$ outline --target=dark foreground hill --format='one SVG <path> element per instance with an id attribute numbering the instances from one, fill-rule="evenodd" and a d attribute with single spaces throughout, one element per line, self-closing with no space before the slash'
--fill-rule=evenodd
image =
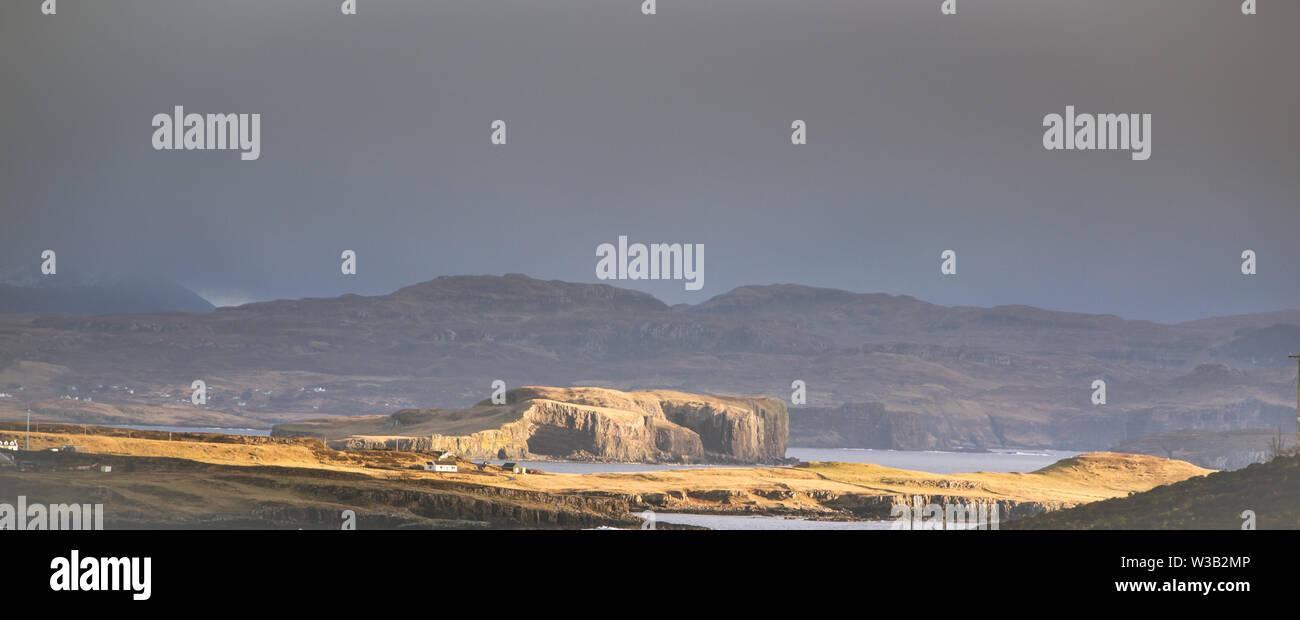
<path id="1" fill-rule="evenodd" d="M 1111 499 L 1006 523 L 1004 529 L 1241 529 L 1248 510 L 1254 513 L 1256 529 L 1300 529 L 1300 457 L 1290 456 L 1232 471 L 1214 473 L 1155 488 L 1123 498 Z"/>

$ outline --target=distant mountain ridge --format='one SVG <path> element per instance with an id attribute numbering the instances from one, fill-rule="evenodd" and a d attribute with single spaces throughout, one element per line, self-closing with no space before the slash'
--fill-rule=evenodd
<path id="1" fill-rule="evenodd" d="M 109 278 L 89 280 L 52 276 L 50 281 L 25 282 L 12 284 L 0 283 L 0 314 L 35 313 L 62 313 L 80 315 L 139 313 L 171 311 L 207 312 L 214 309 L 213 305 L 194 292 L 170 280 L 135 277 Z"/>
<path id="2" fill-rule="evenodd" d="M 26 386 L 13 400 L 0 399 L 0 415 L 18 415 L 19 400 L 84 395 L 88 386 L 109 386 L 94 401 L 141 405 L 173 404 L 200 377 L 210 386 L 208 409 L 272 423 L 332 415 L 389 414 L 400 409 L 468 407 L 486 398 L 491 383 L 671 390 L 694 393 L 769 396 L 790 403 L 790 445 L 933 449 L 1031 447 L 1095 450 L 1154 432 L 1294 427 L 1295 363 L 1274 353 L 1300 345 L 1300 310 L 1217 318 L 1173 325 L 1020 306 L 946 307 L 903 296 L 858 293 L 796 285 L 744 286 L 694 305 L 669 306 L 647 294 L 607 285 L 546 281 L 515 275 L 442 277 L 383 295 L 271 301 L 215 309 L 212 313 L 0 317 L 0 390 L 10 383 Z M 1109 400 L 1101 406 L 1090 403 L 1092 381 L 1106 380 Z M 19 359 L 43 369 L 39 381 L 13 369 Z M 792 382 L 806 383 L 807 404 L 791 404 Z M 112 385 L 135 387 L 133 396 L 110 390 Z"/>

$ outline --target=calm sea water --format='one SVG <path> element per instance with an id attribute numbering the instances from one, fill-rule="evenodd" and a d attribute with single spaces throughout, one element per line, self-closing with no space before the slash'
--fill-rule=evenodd
<path id="1" fill-rule="evenodd" d="M 506 461 L 489 459 L 488 462 L 499 465 L 505 462 L 516 462 L 530 470 L 539 470 L 549 473 L 567 473 L 577 474 L 643 472 L 663 471 L 681 469 L 720 468 L 736 468 L 751 467 L 747 465 L 706 465 L 612 463 L 563 462 L 557 461 Z"/>
<path id="2" fill-rule="evenodd" d="M 841 462 L 870 463 L 888 467 L 942 474 L 979 472 L 1031 472 L 1063 459 L 1078 455 L 1078 452 L 1055 450 L 995 450 L 985 453 L 929 451 L 801 448 L 792 447 L 787 449 L 786 455 L 807 462 L 837 461 Z"/>
<path id="3" fill-rule="evenodd" d="M 696 514 L 659 513 L 655 516 L 657 522 L 705 527 L 714 530 L 890 530 L 894 523 L 890 521 L 818 521 L 803 519 L 790 519 L 778 517 L 744 516 Z"/>
<path id="4" fill-rule="evenodd" d="M 871 463 L 888 467 L 942 474 L 979 472 L 1030 472 L 1079 453 L 1059 450 L 998 450 L 985 453 L 856 449 L 787 448 L 786 455 L 807 462 L 837 461 L 842 462 Z M 526 467 L 552 473 L 591 473 L 644 472 L 694 468 L 744 467 L 748 465 L 694 465 L 597 463 L 542 461 L 519 461 Z M 496 465 L 506 461 L 489 460 Z"/>

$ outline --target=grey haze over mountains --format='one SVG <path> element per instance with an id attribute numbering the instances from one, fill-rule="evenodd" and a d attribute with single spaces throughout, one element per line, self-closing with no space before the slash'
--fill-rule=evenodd
<path id="1" fill-rule="evenodd" d="M 8 278 L 0 277 L 0 314 L 29 313 L 63 313 L 85 315 L 155 312 L 162 311 L 212 311 L 213 305 L 192 291 L 166 278 L 141 276 L 69 274 L 65 272 L 57 277 L 43 277 L 24 274 L 14 274 Z"/>
<path id="2" fill-rule="evenodd" d="M 549 281 L 510 275 L 442 277 L 382 295 L 272 301 L 206 312 L 103 315 L 0 315 L 0 385 L 11 397 L 0 399 L 0 418 L 21 419 L 28 407 L 43 421 L 257 427 L 336 415 L 387 414 L 403 409 L 464 408 L 487 398 L 496 379 L 507 385 L 599 386 L 625 390 L 652 388 L 705 394 L 769 396 L 790 402 L 792 381 L 807 383 L 808 404 L 790 406 L 790 445 L 924 449 L 1015 447 L 1103 449 L 1128 439 L 1174 430 L 1292 429 L 1294 422 L 1295 366 L 1285 353 L 1300 346 L 1300 310 L 1223 317 L 1173 325 L 1020 306 L 946 307 L 907 297 L 791 285 L 745 286 L 694 305 L 669 305 L 647 294 L 606 285 Z M 208 385 L 208 403 L 200 407 L 189 403 L 191 382 L 198 378 Z M 1093 380 L 1107 381 L 1108 402 L 1100 406 L 1090 403 Z"/>
<path id="3" fill-rule="evenodd" d="M 688 293 L 677 283 L 618 282 L 672 303 L 697 304 L 743 285 L 788 282 L 852 291 L 905 294 L 946 306 L 1026 305 L 1168 322 L 1300 307 L 1300 210 L 1297 187 L 1300 90 L 1295 77 L 1297 2 L 1262 2 L 1258 17 L 1240 16 L 1237 2 L 1221 0 L 963 0 L 957 16 L 940 16 L 937 0 L 660 2 L 658 16 L 642 16 L 635 1 L 361 2 L 358 17 L 342 17 L 336 1 L 61 0 L 57 17 L 41 16 L 37 2 L 0 2 L 0 205 L 0 267 L 38 272 L 40 251 L 56 249 L 61 269 L 94 264 L 121 274 L 160 273 L 222 306 L 260 300 L 383 294 L 438 275 L 524 272 L 548 280 L 594 283 L 595 247 L 627 234 L 631 241 L 701 243 L 707 247 L 704 290 Z M 1136 163 L 1124 153 L 1043 151 L 1041 118 L 1068 105 L 1085 111 L 1153 114 L 1153 157 Z M 179 105 L 198 113 L 261 113 L 262 157 L 249 163 L 228 152 L 154 151 L 150 117 Z M 489 124 L 499 118 L 510 124 L 507 146 L 489 146 Z M 808 122 L 809 144 L 794 148 L 788 134 L 794 118 Z M 939 253 L 957 250 L 959 276 L 939 276 Z M 358 275 L 341 276 L 338 257 L 345 248 L 358 252 Z M 1239 274 L 1243 249 L 1259 253 L 1259 275 Z"/>

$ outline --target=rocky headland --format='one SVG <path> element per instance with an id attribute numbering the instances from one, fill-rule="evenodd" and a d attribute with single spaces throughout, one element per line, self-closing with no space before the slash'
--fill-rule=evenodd
<path id="1" fill-rule="evenodd" d="M 276 425 L 271 434 L 277 437 L 316 437 L 339 449 L 390 449 L 444 451 L 471 459 L 545 459 L 653 463 L 772 463 L 784 461 L 789 422 L 786 406 L 779 400 L 763 397 L 719 397 L 660 390 L 627 392 L 593 387 L 562 388 L 527 386 L 505 392 L 505 402 L 498 405 L 487 399 L 468 409 L 405 409 L 388 416 L 332 418 Z"/>

